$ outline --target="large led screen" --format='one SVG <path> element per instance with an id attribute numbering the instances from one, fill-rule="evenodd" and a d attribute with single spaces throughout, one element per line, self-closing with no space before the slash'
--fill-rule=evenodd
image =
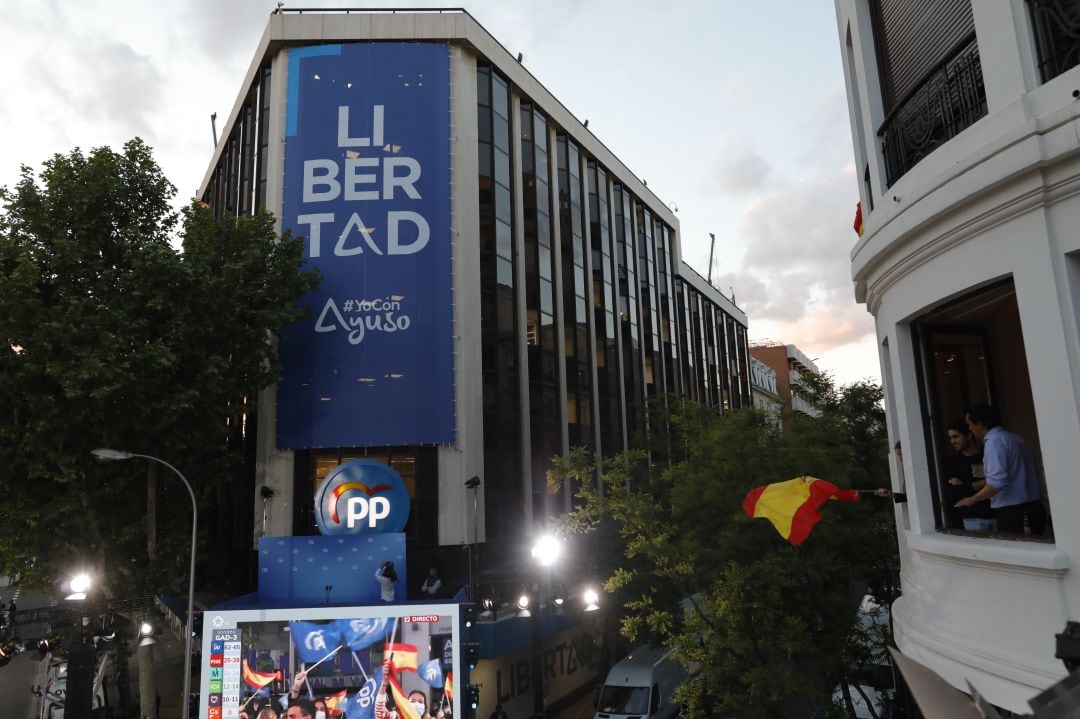
<path id="1" fill-rule="evenodd" d="M 462 715 L 455 684 L 459 645 L 458 606 L 440 605 L 325 607 L 294 609 L 207 611 L 204 618 L 201 670 L 200 716 L 204 719 L 254 719 L 273 716 L 262 709 L 273 709 L 273 715 L 284 717 L 289 706 L 307 702 L 328 719 L 375 719 L 379 705 L 395 710 L 399 719 L 443 716 L 447 719 Z"/>
<path id="2" fill-rule="evenodd" d="M 301 301 L 311 317 L 285 330 L 280 349 L 283 374 L 278 387 L 277 446 L 284 449 L 386 445 L 451 444 L 456 436 L 454 421 L 450 142 L 450 47 L 441 43 L 355 43 L 289 48 L 287 88 L 282 224 L 305 239 L 305 265 L 322 273 L 322 285 Z"/>

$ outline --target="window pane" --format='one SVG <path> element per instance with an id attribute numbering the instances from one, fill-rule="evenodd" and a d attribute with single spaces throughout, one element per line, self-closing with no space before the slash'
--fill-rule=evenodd
<path id="1" fill-rule="evenodd" d="M 499 256 L 508 260 L 512 260 L 512 252 L 511 229 L 509 224 L 500 220 L 496 222 L 496 251 Z"/>
<path id="2" fill-rule="evenodd" d="M 502 258 L 498 258 L 497 263 L 497 282 L 502 285 L 513 286 L 513 280 L 512 265 L 510 261 Z"/>
<path id="3" fill-rule="evenodd" d="M 498 182 L 507 187 L 510 187 L 510 159 L 507 153 L 500 149 L 496 148 L 494 154 L 495 177 Z"/>

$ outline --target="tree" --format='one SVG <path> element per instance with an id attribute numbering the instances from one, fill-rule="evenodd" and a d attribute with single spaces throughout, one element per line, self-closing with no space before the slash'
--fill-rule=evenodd
<path id="1" fill-rule="evenodd" d="M 238 457 L 229 435 L 238 418 L 251 412 L 260 389 L 277 380 L 278 367 L 274 342 L 282 327 L 301 318 L 295 302 L 319 281 L 302 270 L 301 242 L 288 236 L 277 238 L 270 214 L 217 220 L 207 206 L 193 202 L 178 215 L 169 206 L 175 191 L 153 159 L 150 148 L 136 138 L 118 152 L 105 148 L 52 156 L 37 176 L 26 166 L 16 187 L 0 189 L 0 407 L 0 482 L 5 489 L 0 521 L 20 531 L 0 534 L 0 560 L 37 584 L 46 584 L 77 567 L 92 568 L 109 591 L 156 591 L 186 574 L 190 521 L 186 491 L 174 477 L 163 478 L 156 558 L 148 557 L 144 530 L 146 466 L 136 462 L 96 464 L 88 453 L 96 447 L 113 447 L 162 457 L 178 466 L 203 496 L 214 482 L 224 480 Z"/>
<path id="2" fill-rule="evenodd" d="M 679 699 L 700 711 L 703 698 L 709 696 L 722 716 L 755 717 L 784 716 L 794 702 L 815 706 L 826 700 L 832 687 L 861 663 L 873 661 L 864 637 L 853 630 L 860 597 L 868 584 L 886 607 L 891 600 L 896 551 L 891 502 L 872 496 L 856 503 L 834 502 L 822 510 L 823 519 L 802 546 L 790 546 L 766 521 L 747 518 L 740 503 L 751 488 L 806 474 L 827 479 L 843 487 L 873 488 L 887 483 L 887 452 L 880 389 L 866 382 L 836 390 L 826 378 L 816 378 L 823 415 L 819 418 L 798 418 L 791 433 L 781 434 L 760 411 L 744 410 L 724 416 L 693 402 L 669 399 L 668 431 L 653 442 L 658 452 L 630 451 L 604 463 L 603 493 L 588 483 L 593 459 L 582 449 L 557 462 L 556 479 L 575 479 L 580 487 L 580 505 L 563 526 L 586 540 L 604 538 L 587 553 L 603 557 L 602 545 L 615 543 L 621 551 L 609 567 L 606 587 L 625 608 L 621 632 L 634 642 L 651 640 L 673 648 L 673 657 L 691 670 L 691 679 L 680 691 Z"/>

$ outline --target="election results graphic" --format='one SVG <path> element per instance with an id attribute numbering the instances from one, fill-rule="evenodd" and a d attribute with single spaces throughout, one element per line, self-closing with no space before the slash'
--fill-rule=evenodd
<path id="1" fill-rule="evenodd" d="M 450 47 L 442 43 L 355 43 L 289 49 L 282 224 L 305 239 L 305 265 L 322 273 L 322 285 L 301 301 L 311 316 L 285 330 L 280 349 L 283 374 L 278 387 L 277 444 L 281 449 L 408 444 L 451 444 L 455 438 L 453 368 L 450 152 Z"/>
<path id="2" fill-rule="evenodd" d="M 315 494 L 315 521 L 320 532 L 325 535 L 344 534 L 391 533 L 403 531 L 409 517 L 410 501 L 405 481 L 390 466 L 375 460 L 353 460 L 337 466 L 322 482 Z"/>
<path id="3" fill-rule="evenodd" d="M 212 629 L 207 670 L 207 710 L 204 716 L 208 719 L 238 719 L 240 710 L 241 684 L 241 649 L 240 632 L 236 629 Z"/>

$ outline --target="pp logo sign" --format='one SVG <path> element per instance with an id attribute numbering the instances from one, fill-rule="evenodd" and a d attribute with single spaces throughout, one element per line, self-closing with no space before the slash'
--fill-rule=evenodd
<path id="1" fill-rule="evenodd" d="M 316 523 L 321 533 L 327 535 L 402 532 L 408 519 L 410 499 L 403 479 L 388 465 L 374 460 L 354 460 L 338 466 L 324 480 L 315 495 Z"/>

